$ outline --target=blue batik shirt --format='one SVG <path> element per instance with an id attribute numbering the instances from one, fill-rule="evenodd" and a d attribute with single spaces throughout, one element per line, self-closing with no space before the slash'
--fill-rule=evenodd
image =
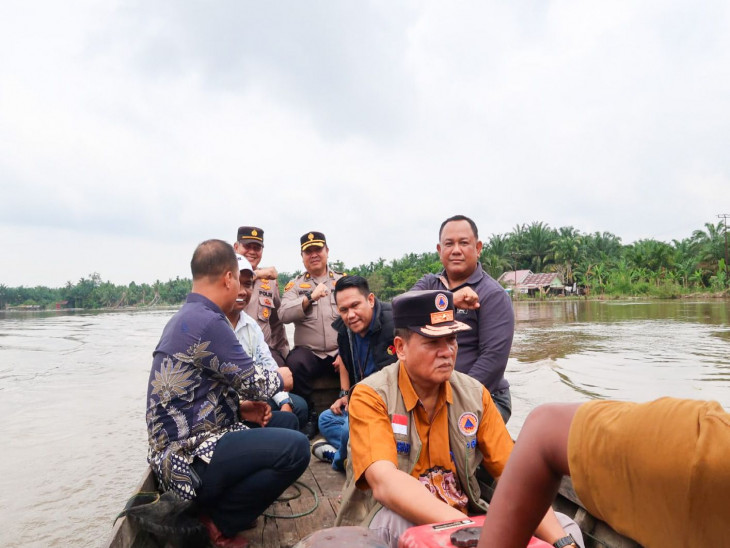
<path id="1" fill-rule="evenodd" d="M 172 490 L 182 498 L 193 499 L 195 495 L 190 465 L 196 455 L 208 463 L 213 454 L 217 442 L 226 432 L 244 430 L 248 428 L 239 421 L 239 399 L 266 400 L 282 388 L 282 380 L 278 373 L 256 367 L 238 342 L 230 323 L 217 305 L 200 294 L 191 293 L 182 307 L 169 321 L 153 354 L 153 362 L 148 386 L 146 415 L 149 445 L 148 460 L 163 488 Z"/>

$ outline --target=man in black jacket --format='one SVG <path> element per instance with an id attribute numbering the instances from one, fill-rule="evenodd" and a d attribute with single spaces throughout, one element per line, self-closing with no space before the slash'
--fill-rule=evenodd
<path id="1" fill-rule="evenodd" d="M 349 436 L 349 428 L 347 412 L 348 396 L 352 387 L 364 378 L 397 360 L 393 345 L 394 331 L 391 305 L 378 300 L 370 290 L 366 279 L 359 276 L 347 276 L 338 280 L 335 286 L 335 298 L 340 316 L 332 325 L 338 334 L 341 391 L 338 398 L 329 409 L 324 411 L 319 418 L 319 430 L 326 439 L 316 440 L 312 447 L 312 453 L 318 458 L 332 463 L 332 467 L 336 470 L 344 471 L 344 461 L 347 455 L 347 444 Z"/>

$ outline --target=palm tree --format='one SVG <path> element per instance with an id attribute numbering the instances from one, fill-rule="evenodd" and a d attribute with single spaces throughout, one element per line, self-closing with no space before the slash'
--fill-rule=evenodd
<path id="1" fill-rule="evenodd" d="M 551 252 L 557 267 L 558 264 L 567 284 L 572 284 L 574 281 L 573 271 L 574 267 L 578 262 L 580 257 L 582 239 L 579 231 L 571 227 L 561 227 L 558 231 L 558 236 L 551 244 Z"/>
<path id="2" fill-rule="evenodd" d="M 717 272 L 719 259 L 724 259 L 724 230 L 722 220 L 715 225 L 711 223 L 705 223 L 706 231 L 700 230 L 695 230 L 692 235 L 692 239 L 696 247 L 697 253 L 701 267 L 712 273 Z"/>
<path id="3" fill-rule="evenodd" d="M 480 259 L 481 264 L 486 272 L 496 279 L 506 270 L 512 269 L 510 240 L 508 236 L 496 234 L 490 236 L 489 240 L 485 242 Z"/>
<path id="4" fill-rule="evenodd" d="M 545 223 L 541 222 L 533 222 L 528 226 L 524 232 L 522 240 L 523 245 L 522 250 L 522 254 L 530 258 L 531 262 L 530 266 L 534 273 L 541 272 L 545 263 L 551 259 L 551 246 L 556 237 L 556 232 Z"/>
<path id="5" fill-rule="evenodd" d="M 654 278 L 663 277 L 668 269 L 672 268 L 675 254 L 673 249 L 666 243 L 651 239 L 639 240 L 626 248 L 625 254 L 627 259 L 637 268 L 645 268 L 654 273 Z"/>
<path id="6" fill-rule="evenodd" d="M 588 260 L 592 262 L 609 262 L 620 258 L 622 247 L 621 238 L 609 232 L 594 232 L 593 234 L 589 234 L 582 237 L 582 241 L 584 245 L 583 252 Z"/>

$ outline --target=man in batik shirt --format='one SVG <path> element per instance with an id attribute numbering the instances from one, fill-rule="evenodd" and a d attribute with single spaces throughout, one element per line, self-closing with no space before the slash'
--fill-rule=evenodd
<path id="1" fill-rule="evenodd" d="M 282 428 L 248 428 L 242 421 L 250 421 L 265 425 L 270 417 L 270 409 L 264 401 L 280 390 L 292 388 L 292 375 L 287 368 L 271 371 L 256 368 L 237 340 L 225 315 L 233 307 L 239 291 L 239 266 L 232 246 L 220 240 L 208 240 L 197 246 L 191 262 L 193 286 L 185 304 L 169 321 L 154 352 L 147 397 L 147 420 L 149 443 L 148 459 L 163 489 L 172 491 L 184 499 L 196 499 L 213 545 L 241 548 L 248 542 L 235 534 L 253 525 L 256 519 L 307 467 L 309 460 L 309 446 L 307 438 L 299 432 Z"/>

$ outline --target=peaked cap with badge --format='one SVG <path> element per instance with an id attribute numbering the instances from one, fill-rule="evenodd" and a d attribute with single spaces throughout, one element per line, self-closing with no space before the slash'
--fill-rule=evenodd
<path id="1" fill-rule="evenodd" d="M 392 304 L 394 328 L 407 328 L 427 338 L 437 338 L 446 336 L 471 329 L 467 324 L 454 320 L 454 312 L 453 295 L 450 291 L 432 290 L 417 290 L 407 292 L 393 299 Z"/>
<path id="2" fill-rule="evenodd" d="M 301 236 L 300 241 L 301 247 L 301 251 L 303 251 L 310 247 L 315 246 L 324 247 L 327 245 L 325 235 L 321 232 L 315 231 L 311 231 Z"/>
<path id="3" fill-rule="evenodd" d="M 263 247 L 263 240 L 264 232 L 261 228 L 252 226 L 240 226 L 238 232 L 237 241 L 243 244 L 250 243 L 260 243 Z"/>

